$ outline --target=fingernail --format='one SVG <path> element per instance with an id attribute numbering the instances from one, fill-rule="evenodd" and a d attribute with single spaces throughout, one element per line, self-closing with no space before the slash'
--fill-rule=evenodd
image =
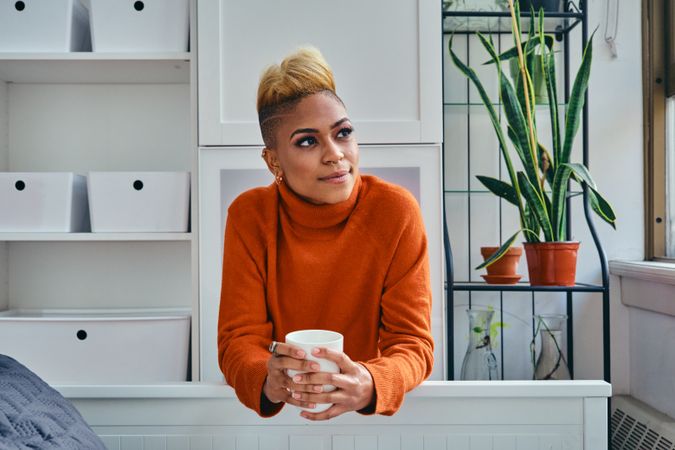
<path id="1" fill-rule="evenodd" d="M 316 407 L 316 404 L 312 403 L 309 403 L 309 408 L 313 409 L 314 408 Z"/>
<path id="2" fill-rule="evenodd" d="M 313 363 L 312 362 L 311 367 L 313 370 L 318 370 L 316 371 L 320 370 L 320 365 L 317 363 Z"/>
<path id="3" fill-rule="evenodd" d="M 313 390 L 316 392 L 321 392 L 322 390 L 322 386 L 314 386 Z"/>
<path id="4" fill-rule="evenodd" d="M 320 354 L 321 350 L 318 348 L 314 348 L 313 350 L 312 348 L 312 353 L 316 355 Z"/>
<path id="5" fill-rule="evenodd" d="M 298 399 L 302 398 L 301 397 L 301 395 L 300 394 L 296 392 L 297 393 L 293 393 L 293 398 Z"/>
<path id="6" fill-rule="evenodd" d="M 297 375 L 293 377 L 293 380 L 296 382 L 300 382 L 302 379 L 303 378 L 299 375 Z"/>
<path id="7" fill-rule="evenodd" d="M 305 352 L 300 350 L 301 351 L 297 351 L 296 354 L 299 358 L 304 358 L 305 354 Z"/>

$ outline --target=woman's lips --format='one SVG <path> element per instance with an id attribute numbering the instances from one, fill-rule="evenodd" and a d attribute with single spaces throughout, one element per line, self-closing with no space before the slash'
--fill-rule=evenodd
<path id="1" fill-rule="evenodd" d="M 346 170 L 341 170 L 334 173 L 328 176 L 319 178 L 319 180 L 334 184 L 340 184 L 346 182 L 350 171 Z"/>

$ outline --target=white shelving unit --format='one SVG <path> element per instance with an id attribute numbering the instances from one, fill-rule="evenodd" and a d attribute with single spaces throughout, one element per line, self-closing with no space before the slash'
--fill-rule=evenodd
<path id="1" fill-rule="evenodd" d="M 196 143 L 196 68 L 193 62 L 194 51 L 175 53 L 0 53 L 0 171 L 62 171 L 86 174 L 91 171 L 194 171 Z M 181 233 L 0 233 L 0 309 L 22 309 L 189 308 L 193 311 L 191 348 L 193 381 L 199 379 L 198 342 L 194 334 L 198 331 L 196 248 L 197 232 Z M 196 210 L 196 181 L 192 181 L 191 230 L 198 228 Z M 192 44 L 196 48 L 194 11 L 196 2 L 190 2 Z"/>
<path id="2" fill-rule="evenodd" d="M 189 83 L 191 54 L 187 52 L 179 53 L 104 53 L 79 52 L 75 53 L 0 53 L 0 80 L 6 82 L 23 83 Z"/>
<path id="3" fill-rule="evenodd" d="M 17 232 L 15 233 L 0 233 L 0 241 L 15 242 L 46 241 L 62 242 L 63 241 L 80 241 L 84 242 L 91 241 L 186 241 L 191 241 L 193 237 L 191 233 L 39 233 Z"/>

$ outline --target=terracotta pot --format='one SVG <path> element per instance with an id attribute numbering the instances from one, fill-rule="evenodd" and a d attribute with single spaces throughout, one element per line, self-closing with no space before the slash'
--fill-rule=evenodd
<path id="1" fill-rule="evenodd" d="M 530 280 L 530 285 L 559 286 L 573 286 L 575 283 L 577 256 L 579 246 L 579 242 L 544 242 L 540 243 L 524 243 Z"/>
<path id="2" fill-rule="evenodd" d="M 486 267 L 487 275 L 482 275 L 488 284 L 515 284 L 522 277 L 516 273 L 519 260 L 522 254 L 522 247 L 510 247 L 504 255 L 497 261 Z M 500 247 L 481 247 L 481 254 L 485 260 L 495 253 Z"/>

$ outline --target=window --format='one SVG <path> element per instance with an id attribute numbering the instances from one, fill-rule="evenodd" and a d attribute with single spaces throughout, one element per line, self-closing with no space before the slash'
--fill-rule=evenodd
<path id="1" fill-rule="evenodd" d="M 675 261 L 675 0 L 643 0 L 642 26 L 643 32 L 643 72 L 645 177 L 645 228 L 646 232 L 645 247 L 646 259 L 655 260 L 669 259 Z"/>

